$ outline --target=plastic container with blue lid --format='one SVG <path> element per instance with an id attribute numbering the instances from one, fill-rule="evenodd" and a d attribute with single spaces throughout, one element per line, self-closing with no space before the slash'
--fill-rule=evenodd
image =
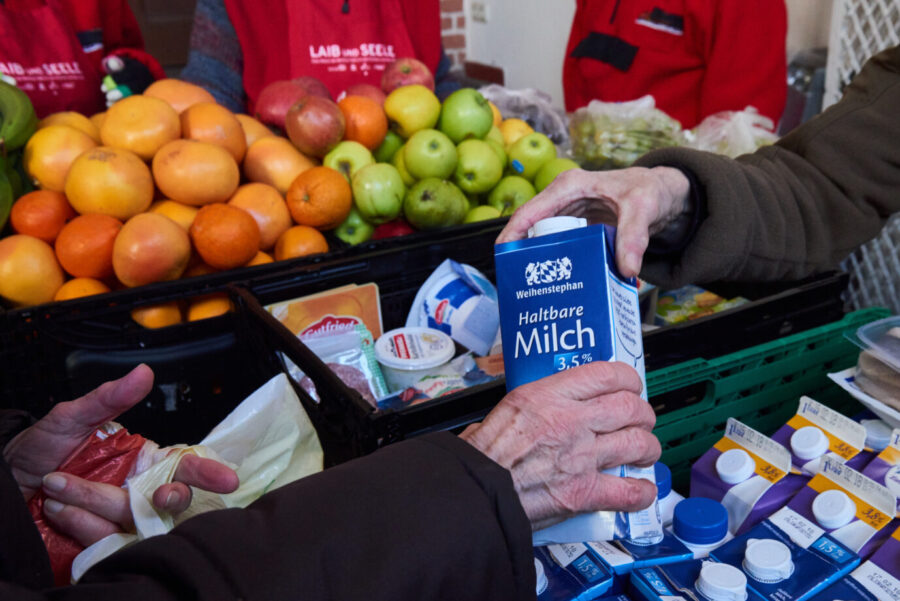
<path id="1" fill-rule="evenodd" d="M 663 463 L 657 462 L 654 466 L 655 475 L 657 490 L 658 505 L 663 526 L 667 528 L 672 524 L 674 509 L 676 505 L 684 499 L 682 495 L 672 489 L 672 478 L 670 468 Z"/>
<path id="2" fill-rule="evenodd" d="M 709 552 L 731 539 L 732 535 L 728 532 L 728 513 L 724 506 L 720 503 L 711 499 L 700 497 L 686 498 L 677 504 L 674 510 L 672 529 L 673 534 L 693 552 L 696 559 L 706 558 Z"/>

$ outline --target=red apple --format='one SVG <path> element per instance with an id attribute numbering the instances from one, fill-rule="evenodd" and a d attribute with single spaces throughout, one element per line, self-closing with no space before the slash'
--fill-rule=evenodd
<path id="1" fill-rule="evenodd" d="M 403 219 L 395 219 L 395 220 L 379 225 L 375 229 L 371 239 L 375 240 L 380 239 L 401 236 L 413 233 L 417 231 Z"/>
<path id="2" fill-rule="evenodd" d="M 285 126 L 285 116 L 290 107 L 302 98 L 308 95 L 320 96 L 331 99 L 330 92 L 320 80 L 310 76 L 304 76 L 288 80 L 280 80 L 269 83 L 261 91 L 256 102 L 255 110 L 257 118 L 264 123 L 275 126 L 283 130 Z"/>
<path id="3" fill-rule="evenodd" d="M 332 96 L 326 85 L 320 80 L 312 76 L 301 76 L 291 80 L 306 90 L 309 94 L 326 98 L 333 100 Z"/>
<path id="4" fill-rule="evenodd" d="M 369 98 L 383 106 L 386 95 L 380 88 L 374 85 L 366 83 L 352 84 L 338 96 L 338 101 L 348 96 L 363 96 Z"/>
<path id="5" fill-rule="evenodd" d="M 381 84 L 382 91 L 387 94 L 399 87 L 408 85 L 419 84 L 424 86 L 434 92 L 434 79 L 433 75 L 426 65 L 417 59 L 410 57 L 405 57 L 396 60 L 387 67 L 382 75 Z"/>
<path id="6" fill-rule="evenodd" d="M 294 104 L 287 112 L 285 119 L 285 130 L 290 141 L 303 153 L 309 156 L 323 157 L 342 140 L 345 132 L 345 119 L 338 105 L 330 99 L 312 95 L 307 95 Z"/>

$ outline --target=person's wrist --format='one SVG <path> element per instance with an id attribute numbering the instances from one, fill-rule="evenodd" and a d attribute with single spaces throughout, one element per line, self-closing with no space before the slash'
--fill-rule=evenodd
<path id="1" fill-rule="evenodd" d="M 660 217 L 655 228 L 651 227 L 651 237 L 648 253 L 654 254 L 676 252 L 683 248 L 693 236 L 698 226 L 700 206 L 700 196 L 699 185 L 694 175 L 689 171 L 680 167 L 663 165 L 651 168 L 664 192 L 665 204 L 660 211 Z"/>
<path id="2" fill-rule="evenodd" d="M 674 223 L 690 214 L 691 182 L 682 170 L 675 167 L 665 166 L 652 167 L 651 171 L 658 180 L 661 187 L 664 192 L 665 206 L 661 208 L 661 218 L 659 222 L 659 232 L 667 229 Z"/>

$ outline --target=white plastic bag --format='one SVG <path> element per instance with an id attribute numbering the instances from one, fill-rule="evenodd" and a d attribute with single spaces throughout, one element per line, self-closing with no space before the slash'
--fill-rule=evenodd
<path id="1" fill-rule="evenodd" d="M 72 569 L 72 578 L 74 583 L 93 565 L 118 549 L 148 537 L 168 532 L 177 524 L 195 515 L 215 509 L 247 506 L 266 492 L 322 470 L 323 466 L 323 452 L 314 428 L 284 373 L 274 377 L 248 397 L 236 408 L 197 445 L 172 447 L 153 452 L 156 462 L 127 480 L 136 533 L 121 533 L 110 535 L 87 548 L 75 558 Z M 161 485 L 171 482 L 180 458 L 187 453 L 219 460 L 236 470 L 240 483 L 238 490 L 228 494 L 212 493 L 194 488 L 191 507 L 175 517 L 152 506 L 152 493 Z"/>
<path id="2" fill-rule="evenodd" d="M 512 90 L 496 84 L 490 84 L 479 89 L 480 94 L 497 106 L 504 118 L 519 118 L 529 123 L 535 130 L 548 136 L 556 145 L 564 148 L 568 146 L 568 123 L 565 111 L 561 108 L 554 106 L 550 95 L 542 91 L 532 88 Z"/>
<path id="3" fill-rule="evenodd" d="M 742 154 L 752 153 L 761 146 L 773 143 L 779 138 L 774 132 L 774 124 L 772 120 L 762 115 L 751 105 L 740 111 L 723 111 L 708 116 L 690 132 L 686 132 L 687 146 L 696 149 L 721 154 L 733 158 Z"/>

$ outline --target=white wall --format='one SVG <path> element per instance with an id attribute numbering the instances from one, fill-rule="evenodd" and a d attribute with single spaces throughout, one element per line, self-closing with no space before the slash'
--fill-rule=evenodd
<path id="1" fill-rule="evenodd" d="M 505 73 L 506 87 L 513 89 L 532 87 L 548 92 L 558 106 L 563 107 L 562 81 L 562 63 L 575 6 L 575 0 L 481 0 L 487 7 L 487 23 L 474 22 L 471 11 L 472 0 L 465 0 L 466 21 L 467 59 L 503 68 Z M 792 57 L 800 49 L 827 45 L 832 2 L 825 0 L 785 0 L 788 8 L 789 28 L 787 43 L 788 57 Z"/>

